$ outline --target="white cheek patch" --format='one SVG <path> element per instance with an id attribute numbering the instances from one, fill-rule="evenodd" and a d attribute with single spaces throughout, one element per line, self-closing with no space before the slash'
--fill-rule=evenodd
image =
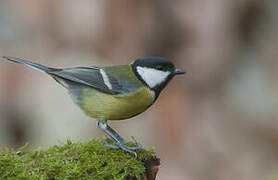
<path id="1" fill-rule="evenodd" d="M 112 86 L 107 75 L 104 71 L 105 70 L 100 69 L 100 72 L 103 78 L 105 84 L 111 91 L 112 87 Z"/>
<path id="2" fill-rule="evenodd" d="M 171 73 L 168 71 L 161 71 L 156 69 L 144 67 L 137 66 L 137 71 L 138 73 L 147 84 L 150 88 L 152 88 L 160 84 L 165 81 L 168 76 Z"/>

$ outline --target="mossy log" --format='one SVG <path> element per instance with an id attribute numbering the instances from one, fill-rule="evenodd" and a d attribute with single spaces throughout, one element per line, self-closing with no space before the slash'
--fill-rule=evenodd
<path id="1" fill-rule="evenodd" d="M 76 142 L 74 143 L 68 140 L 65 144 L 55 145 L 45 150 L 27 150 L 26 146 L 16 150 L 5 149 L 0 151 L 0 179 L 37 179 L 43 180 L 74 179 L 92 179 L 97 180 L 124 179 L 139 179 L 154 180 L 158 170 L 159 160 L 155 155 L 153 149 L 149 150 L 143 150 L 137 151 L 137 159 L 133 154 L 127 153 L 119 149 L 111 149 L 103 147 L 105 143 L 100 139 L 95 139 L 85 142 Z"/>

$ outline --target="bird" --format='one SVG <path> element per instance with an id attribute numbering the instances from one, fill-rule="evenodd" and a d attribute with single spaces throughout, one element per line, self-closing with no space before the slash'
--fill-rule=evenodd
<path id="1" fill-rule="evenodd" d="M 53 78 L 67 90 L 71 98 L 84 113 L 90 117 L 96 119 L 97 127 L 104 131 L 107 136 L 109 141 L 115 142 L 116 145 L 107 144 L 106 147 L 117 149 L 120 148 L 125 151 L 133 154 L 137 156 L 136 150 L 140 150 L 143 148 L 135 142 L 136 145 L 131 147 L 126 145 L 125 140 L 112 128 L 107 123 L 108 120 L 122 120 L 131 118 L 147 110 L 151 105 L 155 103 L 161 92 L 173 77 L 177 75 L 185 74 L 185 70 L 178 68 L 169 60 L 163 57 L 149 57 L 139 58 L 126 65 L 119 65 L 99 67 L 98 66 L 82 67 L 60 68 L 55 68 L 49 67 L 26 60 L 7 56 L 2 56 L 7 60 L 23 64 L 32 68 L 43 72 L 49 75 Z"/>

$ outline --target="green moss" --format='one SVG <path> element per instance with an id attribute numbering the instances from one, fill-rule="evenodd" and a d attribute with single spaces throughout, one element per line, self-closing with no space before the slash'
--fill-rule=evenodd
<path id="1" fill-rule="evenodd" d="M 139 178 L 145 171 L 144 162 L 151 160 L 155 157 L 153 150 L 147 150 L 137 151 L 138 157 L 136 158 L 131 154 L 118 149 L 111 149 L 103 147 L 105 143 L 100 139 L 95 139 L 83 143 L 79 142 L 73 143 L 68 140 L 67 143 L 59 145 L 55 145 L 45 150 L 33 150 L 25 151 L 25 147 L 21 148 L 17 151 L 13 150 L 4 150 L 0 151 L 0 179 L 42 179 L 74 179 L 124 179 L 129 176 L 133 176 Z"/>

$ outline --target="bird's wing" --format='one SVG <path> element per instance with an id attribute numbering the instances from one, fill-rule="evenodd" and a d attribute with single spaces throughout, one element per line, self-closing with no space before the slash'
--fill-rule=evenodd
<path id="1" fill-rule="evenodd" d="M 69 89 L 69 86 L 73 83 L 77 83 L 94 88 L 102 92 L 115 95 L 120 94 L 127 91 L 127 89 L 125 89 L 121 80 L 118 80 L 110 76 L 109 74 L 105 73 L 103 69 L 96 67 L 76 67 L 74 68 L 69 68 L 61 70 L 49 72 L 49 74 L 53 76 L 57 81 L 67 88 L 67 85 Z"/>

